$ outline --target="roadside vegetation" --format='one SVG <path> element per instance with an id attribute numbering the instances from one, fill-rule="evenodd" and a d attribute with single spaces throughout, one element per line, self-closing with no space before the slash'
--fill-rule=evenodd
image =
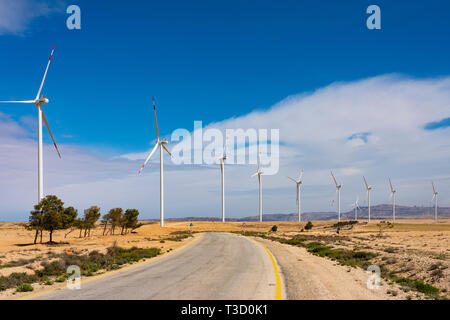
<path id="1" fill-rule="evenodd" d="M 32 283 L 38 283 L 46 285 L 50 285 L 56 282 L 65 282 L 71 274 L 67 274 L 67 268 L 72 265 L 76 265 L 80 267 L 81 275 L 86 276 L 91 276 L 98 273 L 117 269 L 121 268 L 123 265 L 137 262 L 143 259 L 147 259 L 152 258 L 160 254 L 160 248 L 146 248 L 148 249 L 134 247 L 127 249 L 116 246 L 112 246 L 107 249 L 106 253 L 102 253 L 98 251 L 92 251 L 88 254 L 82 254 L 72 253 L 69 255 L 65 253 L 55 255 L 51 261 L 45 261 L 41 263 L 42 268 L 34 271 L 34 274 L 20 273 L 13 273 L 8 276 L 0 276 L 0 292 L 15 287 L 17 292 L 25 292 L 33 290 Z"/>

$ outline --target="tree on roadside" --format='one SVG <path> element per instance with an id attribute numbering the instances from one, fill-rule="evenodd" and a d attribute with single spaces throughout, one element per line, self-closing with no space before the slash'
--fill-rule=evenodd
<path id="1" fill-rule="evenodd" d="M 109 213 L 104 215 L 103 215 L 102 219 L 103 229 L 103 234 L 101 235 L 105 235 L 108 224 L 111 220 Z"/>
<path id="2" fill-rule="evenodd" d="M 78 211 L 72 207 L 68 207 L 67 209 L 66 207 L 62 213 L 61 222 L 61 229 L 65 230 L 70 228 L 71 230 L 67 233 L 65 234 L 64 238 L 74 230 L 74 225 L 76 218 L 78 214 Z"/>
<path id="3" fill-rule="evenodd" d="M 124 215 L 123 216 L 124 218 L 122 223 L 122 227 L 121 234 L 127 233 L 128 229 L 132 231 L 141 226 L 142 226 L 142 223 L 138 223 L 139 210 L 135 209 L 127 209 Z"/>
<path id="4" fill-rule="evenodd" d="M 119 226 L 121 226 L 121 224 L 123 220 L 123 209 L 121 208 L 114 208 L 110 210 L 108 214 L 111 222 L 111 234 L 115 235 L 114 234 L 115 228 Z"/>
<path id="5" fill-rule="evenodd" d="M 82 232 L 85 228 L 85 223 L 84 218 L 77 218 L 74 222 L 74 227 L 78 229 L 79 229 L 79 238 L 83 237 L 82 236 Z"/>
<path id="6" fill-rule="evenodd" d="M 63 228 L 63 221 L 64 203 L 57 197 L 53 195 L 49 195 L 40 201 L 40 203 L 34 208 L 42 213 L 42 229 L 49 232 L 49 243 L 53 243 L 53 231 Z"/>
<path id="7" fill-rule="evenodd" d="M 95 223 L 97 222 L 101 215 L 100 210 L 100 208 L 96 206 L 91 206 L 91 207 L 85 210 L 84 213 L 84 222 L 85 232 L 84 236 L 86 237 L 87 235 L 90 236 L 90 232 L 92 228 L 95 228 Z"/>
<path id="8" fill-rule="evenodd" d="M 41 234 L 41 241 L 40 241 L 42 244 L 42 229 L 43 231 L 42 222 L 43 215 L 41 211 L 41 210 L 36 209 L 38 205 L 35 205 L 35 210 L 31 211 L 30 213 L 29 222 L 26 226 L 27 231 L 28 230 L 35 230 L 35 233 L 34 244 L 36 244 L 39 233 Z"/>

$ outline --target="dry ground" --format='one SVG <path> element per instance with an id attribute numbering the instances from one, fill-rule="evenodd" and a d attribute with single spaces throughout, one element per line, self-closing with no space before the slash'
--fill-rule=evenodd
<path id="1" fill-rule="evenodd" d="M 380 234 L 378 225 L 379 221 L 374 221 L 369 224 L 361 222 L 350 230 L 340 230 L 338 241 L 335 237 L 337 233 L 333 225 L 336 221 L 313 221 L 313 230 L 301 232 L 306 223 L 290 222 L 246 222 L 245 228 L 241 222 L 193 222 L 193 232 L 213 231 L 236 232 L 268 232 L 273 225 L 279 226 L 277 232 L 270 234 L 279 237 L 291 237 L 296 235 L 321 236 L 323 242 L 333 246 L 374 252 L 378 254 L 375 263 L 382 265 L 399 276 L 422 280 L 442 290 L 443 295 L 449 297 L 450 283 L 449 259 L 450 255 L 450 220 L 442 220 L 437 223 L 430 220 L 400 220 L 390 229 L 386 229 Z M 31 273 L 40 267 L 41 262 L 51 259 L 52 255 L 66 251 L 89 252 L 96 250 L 103 252 L 116 242 L 118 246 L 128 248 L 134 246 L 143 248 L 158 247 L 164 253 L 180 246 L 191 238 L 180 241 L 171 241 L 167 239 L 177 237 L 176 232 L 189 230 L 189 222 L 166 222 L 166 227 L 162 229 L 159 224 L 148 222 L 134 233 L 125 235 L 112 235 L 102 236 L 102 228 L 93 229 L 89 238 L 79 238 L 77 229 L 65 237 L 66 230 L 55 232 L 54 240 L 60 244 L 55 245 L 41 244 L 33 245 L 34 233 L 24 229 L 24 223 L 12 222 L 0 222 L 0 266 L 20 262 L 20 266 L 0 268 L 0 275 L 8 275 L 14 272 L 24 272 Z M 278 251 L 273 254 L 290 255 L 297 261 L 306 258 L 304 249 L 285 245 L 279 246 L 292 248 Z M 348 271 L 349 267 L 335 266 L 349 274 L 356 281 L 362 282 L 361 270 Z M 424 297 L 411 292 L 399 292 L 395 298 L 404 298 L 409 295 L 416 299 Z M 44 241 L 48 241 L 48 235 L 44 233 Z M 340 298 L 335 296 L 329 294 L 329 298 Z M 4 296 L 4 291 L 0 296 Z"/>

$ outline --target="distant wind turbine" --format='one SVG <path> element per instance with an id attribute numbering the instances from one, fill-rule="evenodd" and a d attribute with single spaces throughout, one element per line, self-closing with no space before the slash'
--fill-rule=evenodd
<path id="1" fill-rule="evenodd" d="M 437 221 L 438 202 L 437 195 L 438 197 L 438 192 L 437 192 L 433 181 L 431 182 L 432 184 L 433 193 L 432 202 L 434 199 L 435 203 L 435 221 Z"/>
<path id="2" fill-rule="evenodd" d="M 222 157 L 219 158 L 221 171 L 221 177 L 222 197 L 222 222 L 225 222 L 225 200 L 224 173 L 224 162 L 227 158 L 226 153 L 226 146 L 228 137 L 227 137 L 223 151 Z"/>
<path id="3" fill-rule="evenodd" d="M 340 223 L 341 217 L 340 198 L 340 190 L 342 186 L 343 185 L 339 184 L 338 183 L 332 171 L 331 170 L 331 174 L 333 179 L 336 186 L 336 190 L 338 203 L 338 220 Z"/>
<path id="4" fill-rule="evenodd" d="M 392 208 L 393 217 L 393 221 L 395 224 L 396 214 L 396 190 L 394 189 L 390 178 L 389 179 L 389 184 L 391 192 L 392 203 L 393 209 Z"/>
<path id="5" fill-rule="evenodd" d="M 291 177 L 287 177 L 291 180 L 296 183 L 296 198 L 297 206 L 298 220 L 300 223 L 301 219 L 301 203 L 300 194 L 301 190 L 302 178 L 304 171 L 304 169 L 302 169 L 298 179 L 297 180 Z"/>
<path id="6" fill-rule="evenodd" d="M 373 186 L 369 186 L 367 182 L 365 177 L 363 176 L 364 181 L 367 193 L 368 209 L 368 222 L 370 222 L 371 216 L 371 203 L 370 192 L 373 188 Z"/>
<path id="7" fill-rule="evenodd" d="M 46 67 L 44 75 L 42 79 L 40 87 L 36 96 L 34 100 L 16 101 L 0 101 L 0 103 L 22 103 L 35 104 L 37 108 L 38 114 L 38 201 L 39 203 L 44 196 L 43 189 L 43 151 L 42 128 L 42 120 L 44 121 L 59 157 L 60 159 L 61 156 L 52 134 L 48 123 L 41 105 L 49 103 L 49 101 L 46 96 L 40 96 L 46 77 L 51 61 L 54 51 L 55 47 L 52 48 L 51 54 Z"/>
<path id="8" fill-rule="evenodd" d="M 164 228 L 164 181 L 163 176 L 164 178 L 163 171 L 163 148 L 172 158 L 172 155 L 164 145 L 168 143 L 166 139 L 160 140 L 156 115 L 155 100 L 153 96 L 153 104 L 155 120 L 155 123 L 157 139 L 156 143 L 154 147 L 151 151 L 149 155 L 142 166 L 139 170 L 139 174 L 141 173 L 145 166 L 148 162 L 155 152 L 158 146 L 160 147 L 160 226 Z"/>
<path id="9" fill-rule="evenodd" d="M 261 177 L 264 173 L 260 168 L 260 156 L 258 156 L 258 161 L 257 172 L 250 176 L 251 178 L 257 175 L 258 176 L 259 188 L 259 221 L 262 222 L 262 214 L 263 210 L 262 205 L 262 181 Z"/>
<path id="10" fill-rule="evenodd" d="M 358 201 L 359 203 L 359 197 L 357 197 L 356 201 L 352 204 L 352 208 L 354 209 L 355 216 L 355 220 L 359 219 L 358 218 L 358 209 L 360 209 L 359 205 Z"/>

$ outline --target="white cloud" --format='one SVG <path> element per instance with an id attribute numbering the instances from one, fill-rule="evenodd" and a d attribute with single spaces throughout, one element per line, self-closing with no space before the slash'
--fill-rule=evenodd
<path id="1" fill-rule="evenodd" d="M 53 13 L 62 11 L 63 7 L 63 1 L 24 0 L 0 0 L 0 35 L 4 34 L 23 35 L 35 18 L 42 17 L 46 17 Z"/>
<path id="2" fill-rule="evenodd" d="M 398 193 L 398 204 L 417 205 L 429 205 L 432 196 L 430 180 L 434 179 L 439 189 L 441 205 L 450 205 L 450 146 L 449 142 L 450 127 L 427 132 L 423 127 L 428 123 L 450 117 L 450 78 L 419 80 L 393 75 L 377 77 L 348 83 L 336 83 L 312 93 L 289 97 L 266 111 L 254 111 L 244 116 L 214 123 L 207 126 L 221 129 L 232 128 L 253 128 L 280 129 L 280 172 L 276 176 L 263 176 L 264 213 L 291 212 L 295 211 L 295 187 L 285 176 L 298 174 L 301 167 L 305 168 L 302 206 L 305 211 L 334 211 L 330 204 L 336 192 L 330 174 L 332 168 L 342 186 L 343 211 L 350 210 L 350 204 L 359 196 L 361 206 L 365 197 L 362 174 L 374 188 L 372 195 L 375 204 L 389 202 L 388 175 L 392 178 Z M 63 160 L 58 159 L 49 144 L 45 151 L 45 191 L 59 195 L 67 203 L 81 209 L 97 203 L 105 210 L 117 206 L 139 208 L 144 217 L 158 218 L 159 214 L 159 157 L 153 158 L 140 177 L 137 171 L 146 153 L 137 153 L 105 159 L 93 155 L 82 148 L 62 144 Z M 25 219 L 36 198 L 36 143 L 25 126 L 0 115 L 0 215 Z M 220 171 L 218 166 L 175 166 L 166 157 L 165 164 L 166 217 L 197 216 L 220 216 Z M 256 215 L 258 209 L 257 180 L 248 178 L 256 166 L 226 165 L 227 211 L 230 217 Z M 359 143 L 350 143 L 354 139 Z"/>

